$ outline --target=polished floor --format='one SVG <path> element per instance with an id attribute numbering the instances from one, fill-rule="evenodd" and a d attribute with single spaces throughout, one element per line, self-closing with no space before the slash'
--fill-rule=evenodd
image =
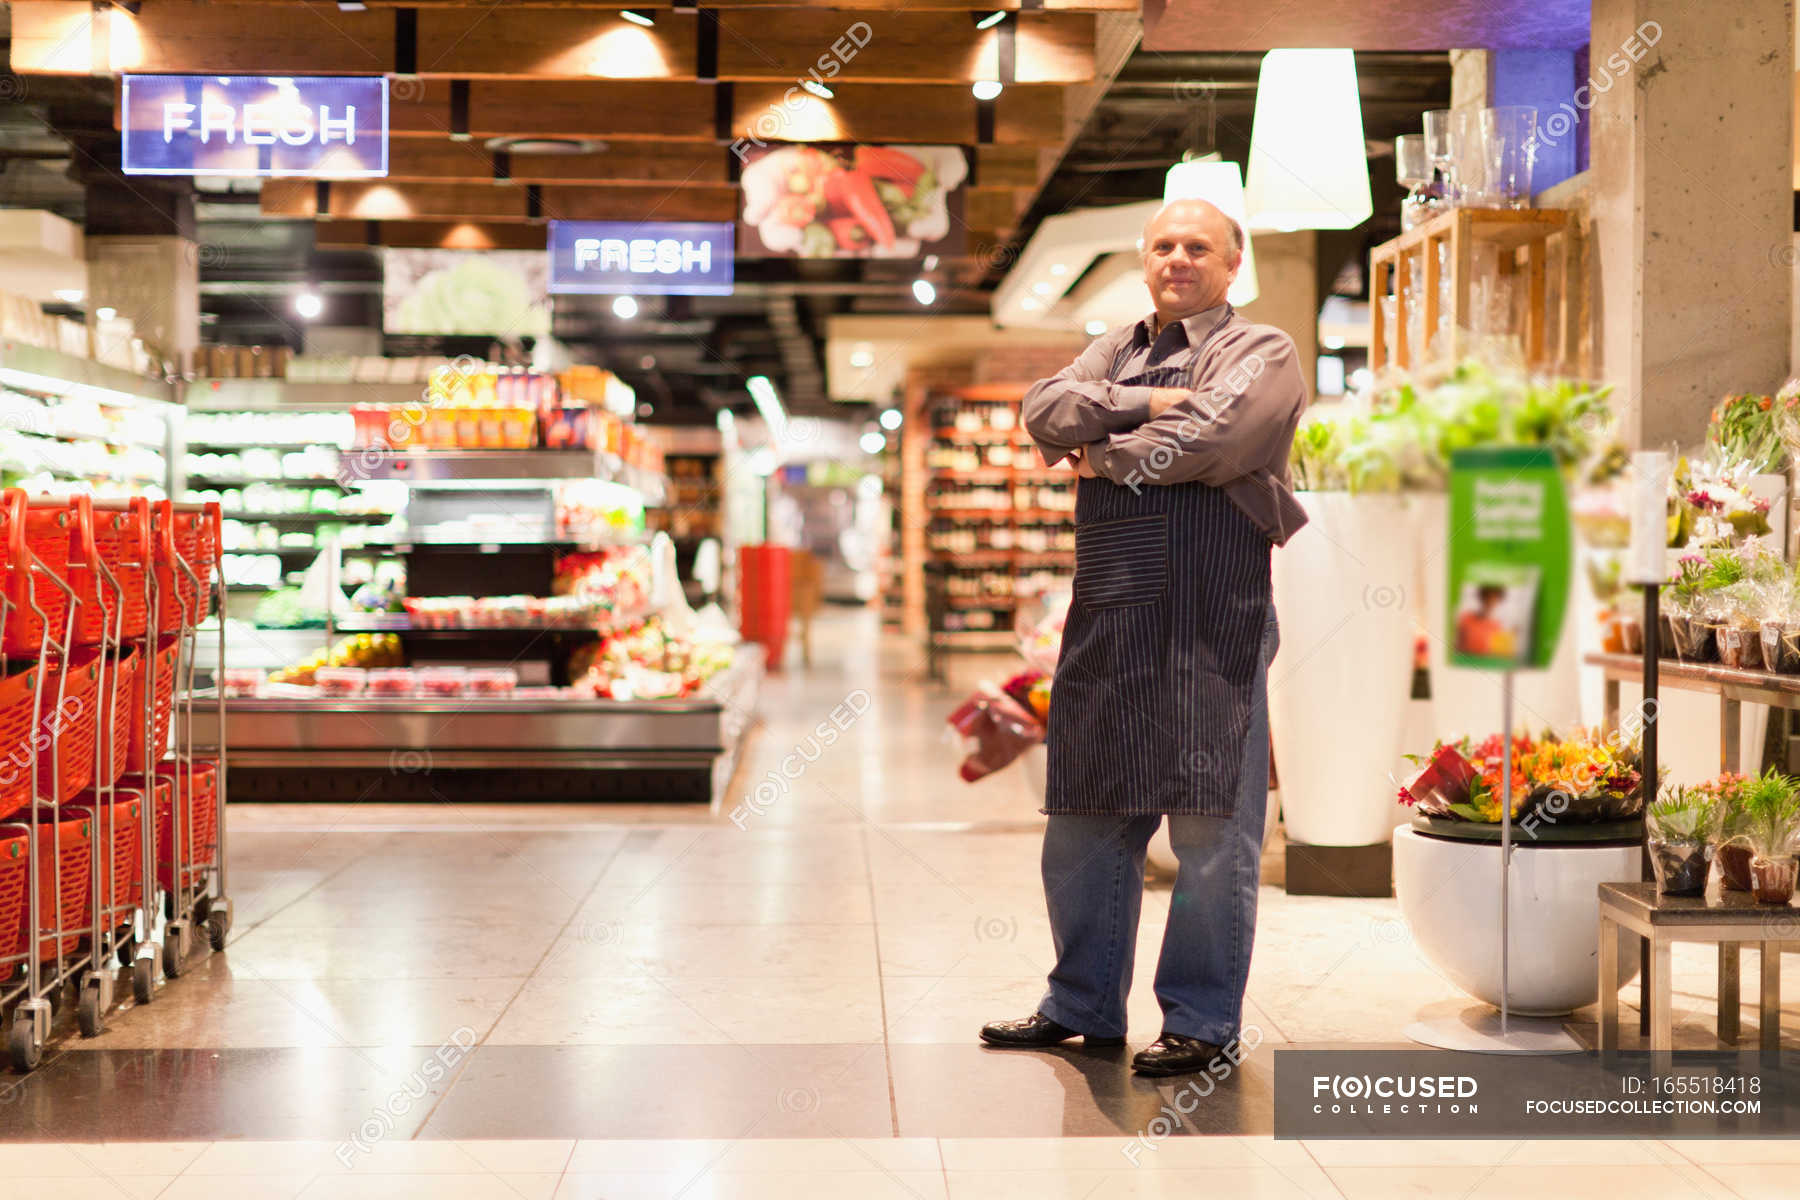
<path id="1" fill-rule="evenodd" d="M 973 785 L 960 782 L 942 718 L 975 680 L 1009 668 L 1001 656 L 957 660 L 951 687 L 926 683 L 910 646 L 878 635 L 866 614 L 835 614 L 815 636 L 815 665 L 770 678 L 740 773 L 720 808 L 244 805 L 230 813 L 234 934 L 224 954 L 200 955 L 146 1007 L 116 1010 L 101 1038 L 62 1040 L 31 1077 L 0 1075 L 0 1173 L 25 1196 L 713 1197 L 1586 1196 L 1608 1189 L 1677 1197 L 1791 1196 L 1800 1142 L 1274 1142 L 1269 1050 L 1285 1045 L 1400 1044 L 1417 1013 L 1459 1008 L 1459 994 L 1419 960 L 1393 901 L 1291 898 L 1279 887 L 1279 852 L 1268 863 L 1246 1015 L 1264 1044 L 1177 1132 L 1134 1161 L 1124 1153 L 1180 1084 L 1133 1078 L 1126 1050 L 1013 1053 L 982 1049 L 973 1034 L 984 1019 L 1029 1013 L 1041 992 L 1050 946 L 1037 877 L 1037 802 L 1017 767 Z M 1693 947 L 1680 947 L 1677 982 L 1682 1045 L 1709 1045 L 1711 962 Z M 1132 992 L 1132 1043 L 1147 1044 L 1159 1028 L 1146 970 Z M 1140 935 L 1140 961 L 1148 963 L 1167 910 L 1167 888 L 1152 883 Z M 846 728 L 827 745 L 816 730 L 837 709 Z M 1800 1048 L 1800 1008 L 1784 1024 Z"/>

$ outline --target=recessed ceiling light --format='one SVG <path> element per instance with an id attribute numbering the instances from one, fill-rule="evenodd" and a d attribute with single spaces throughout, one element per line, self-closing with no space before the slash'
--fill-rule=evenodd
<path id="1" fill-rule="evenodd" d="M 933 284 L 928 280 L 921 278 L 914 281 L 912 285 L 912 292 L 919 304 L 928 306 L 935 302 L 936 296 L 936 290 Z"/>
<path id="2" fill-rule="evenodd" d="M 631 295 L 621 295 L 616 297 L 611 306 L 614 315 L 622 319 L 632 319 L 638 312 L 638 304 Z"/>
<path id="3" fill-rule="evenodd" d="M 653 16 L 651 16 L 631 9 L 621 10 L 620 15 L 626 20 L 644 27 L 653 27 L 655 23 Z"/>
<path id="4" fill-rule="evenodd" d="M 297 294 L 293 302 L 294 311 L 303 319 L 312 320 L 317 318 L 322 314 L 324 305 L 321 296 L 315 292 L 308 291 Z"/>
<path id="5" fill-rule="evenodd" d="M 1339 336 L 1326 336 L 1321 339 L 1321 343 L 1325 348 L 1333 350 L 1342 349 L 1345 345 L 1345 340 Z"/>
<path id="6" fill-rule="evenodd" d="M 56 300 L 66 304 L 73 305 L 80 304 L 84 298 L 84 292 L 79 289 L 58 289 L 53 294 Z"/>
<path id="7" fill-rule="evenodd" d="M 1060 277 L 1066 275 L 1069 269 L 1067 265 L 1059 262 L 1051 265 L 1050 272 L 1052 276 Z"/>
<path id="8" fill-rule="evenodd" d="M 1021 299 L 1020 304 L 1022 308 L 1028 311 L 1036 311 L 1042 307 L 1041 302 L 1036 298 L 1032 296 L 1027 296 Z"/>
<path id="9" fill-rule="evenodd" d="M 1032 292 L 1040 296 L 1047 296 L 1051 291 L 1051 287 L 1047 282 L 1041 281 L 1037 281 L 1032 284 Z"/>
<path id="10" fill-rule="evenodd" d="M 983 30 L 994 27 L 1006 19 L 1007 14 L 1006 10 L 996 10 L 978 18 L 974 26 L 979 30 Z"/>
<path id="11" fill-rule="evenodd" d="M 102 321 L 109 321 L 117 318 L 117 312 L 115 308 L 108 306 L 103 306 L 96 309 L 95 314 L 96 319 Z"/>
<path id="12" fill-rule="evenodd" d="M 640 357 L 639 363 L 640 369 L 647 370 L 651 370 L 656 367 L 657 361 L 654 355 L 646 354 Z"/>
<path id="13" fill-rule="evenodd" d="M 636 415 L 641 418 L 647 418 L 654 414 L 654 405 L 647 401 L 637 405 L 636 411 Z"/>
<path id="14" fill-rule="evenodd" d="M 886 448 L 886 439 L 882 433 L 872 430 L 862 434 L 859 440 L 859 446 L 866 453 L 872 455 L 881 453 Z"/>
<path id="15" fill-rule="evenodd" d="M 1087 335 L 1093 337 L 1106 333 L 1108 327 L 1105 321 L 1098 319 L 1094 319 L 1085 322 L 1084 329 Z"/>
<path id="16" fill-rule="evenodd" d="M 902 413 L 897 409 L 890 408 L 883 411 L 879 416 L 879 423 L 882 428 L 890 431 L 898 429 L 903 422 Z"/>
<path id="17" fill-rule="evenodd" d="M 991 80 L 983 80 L 973 83 L 972 90 L 975 98 L 984 101 L 989 101 L 997 98 L 1003 92 L 1003 86 L 999 81 Z"/>
<path id="18" fill-rule="evenodd" d="M 875 360 L 872 348 L 865 345 L 854 348 L 849 357 L 850 366 L 860 369 L 865 369 L 872 366 Z"/>
<path id="19" fill-rule="evenodd" d="M 799 81 L 802 89 L 819 98 L 829 100 L 834 99 L 834 91 L 821 82 L 809 78 Z"/>

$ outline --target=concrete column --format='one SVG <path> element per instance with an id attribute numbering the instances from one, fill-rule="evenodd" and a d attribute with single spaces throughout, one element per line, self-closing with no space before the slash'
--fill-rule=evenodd
<path id="1" fill-rule="evenodd" d="M 1249 321 L 1277 326 L 1293 338 L 1309 393 L 1315 388 L 1317 368 L 1317 327 L 1320 301 L 1317 292 L 1317 232 L 1309 230 L 1292 233 L 1260 233 L 1252 236 L 1258 281 L 1258 299 L 1240 310 Z"/>
<path id="2" fill-rule="evenodd" d="M 111 307 L 157 353 L 185 367 L 199 342 L 199 249 L 193 241 L 177 236 L 89 236 L 85 239 L 88 262 L 88 311 L 91 319 L 99 307 Z M 106 336 L 105 323 L 95 326 L 97 338 Z"/>
<path id="3" fill-rule="evenodd" d="M 1614 385 L 1625 440 L 1634 446 L 1697 445 L 1709 410 L 1723 393 L 1776 388 L 1788 373 L 1792 288 L 1794 23 L 1791 0 L 1697 0 L 1676 6 L 1649 0 L 1593 0 L 1590 53 L 1592 209 L 1602 376 Z"/>

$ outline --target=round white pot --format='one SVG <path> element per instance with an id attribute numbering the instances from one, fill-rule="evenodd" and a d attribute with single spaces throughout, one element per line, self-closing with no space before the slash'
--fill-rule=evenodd
<path id="1" fill-rule="evenodd" d="M 1420 541 L 1418 594 L 1423 602 L 1416 610 L 1428 641 L 1433 731 L 1436 739 L 1453 740 L 1467 734 L 1479 739 L 1502 729 L 1502 673 L 1450 666 L 1447 661 L 1449 645 L 1446 636 L 1448 596 L 1447 497 L 1441 494 L 1420 494 L 1414 497 L 1418 507 Z M 1582 723 L 1579 622 L 1592 619 L 1579 602 L 1580 589 L 1573 586 L 1556 654 L 1546 669 L 1518 671 L 1514 677 L 1514 730 L 1566 732 Z M 1425 745 L 1414 752 L 1430 750 Z"/>
<path id="2" fill-rule="evenodd" d="M 1410 597 L 1416 572 L 1416 510 L 1405 496 L 1318 492 L 1298 495 L 1311 519 L 1274 557 L 1273 583 L 1282 641 L 1269 678 L 1271 728 L 1288 839 L 1304 845 L 1369 846 L 1388 839 L 1397 779 L 1408 773 L 1402 738 L 1411 683 L 1413 622 Z"/>
<path id="3" fill-rule="evenodd" d="M 1563 1014 L 1598 1000 L 1597 889 L 1601 882 L 1635 881 L 1640 873 L 1640 846 L 1516 845 L 1510 870 L 1510 936 L 1508 998 L 1511 1011 L 1526 1016 Z M 1399 904 L 1421 956 L 1439 973 L 1480 1001 L 1500 1006 L 1500 846 L 1428 837 L 1403 824 L 1393 831 L 1394 881 Z M 1637 975 L 1637 955 L 1620 955 L 1619 986 Z"/>

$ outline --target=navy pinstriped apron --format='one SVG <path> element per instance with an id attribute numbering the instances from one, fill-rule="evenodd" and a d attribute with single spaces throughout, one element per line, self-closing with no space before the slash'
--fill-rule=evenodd
<path id="1" fill-rule="evenodd" d="M 1049 720 L 1046 813 L 1232 816 L 1235 806 L 1271 594 L 1271 542 L 1222 490 L 1202 483 L 1139 484 L 1137 491 L 1102 478 L 1081 478 L 1077 491 L 1075 579 L 1054 684 Z M 1187 369 L 1163 366 L 1117 382 L 1126 386 L 1193 387 Z M 1231 310 L 1200 343 L 1203 347 L 1235 315 Z M 1113 365 L 1115 375 L 1130 352 L 1129 342 Z"/>

